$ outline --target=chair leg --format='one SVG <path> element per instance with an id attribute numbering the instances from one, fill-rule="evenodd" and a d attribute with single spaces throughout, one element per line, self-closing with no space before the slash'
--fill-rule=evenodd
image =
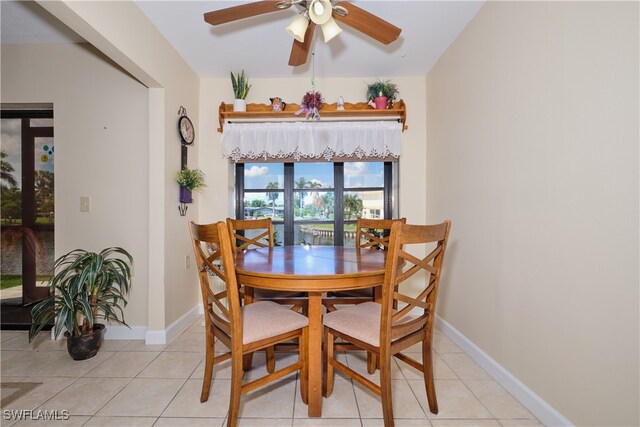
<path id="1" fill-rule="evenodd" d="M 373 353 L 368 351 L 367 354 L 367 371 L 370 375 L 375 373 L 377 366 L 376 355 Z"/>
<path id="2" fill-rule="evenodd" d="M 252 366 L 253 357 L 253 353 L 249 353 L 242 356 L 243 359 L 242 366 L 243 371 L 247 372 L 247 371 L 251 370 Z"/>
<path id="3" fill-rule="evenodd" d="M 324 340 L 325 350 L 323 353 L 323 366 L 324 382 L 323 393 L 324 397 L 330 397 L 332 393 L 333 389 L 334 377 L 333 366 L 329 362 L 334 356 L 334 338 L 326 326 L 324 329 Z"/>
<path id="4" fill-rule="evenodd" d="M 438 408 L 433 372 L 433 365 L 431 343 L 431 335 L 427 339 L 423 339 L 422 352 L 423 372 L 427 398 L 430 410 L 434 414 L 438 414 Z"/>
<path id="5" fill-rule="evenodd" d="M 254 288 L 246 286 L 244 288 L 244 305 L 253 303 L 254 299 Z M 243 355 L 243 369 L 245 372 L 251 370 L 252 366 L 253 358 L 253 353 Z"/>
<path id="6" fill-rule="evenodd" d="M 201 394 L 200 402 L 206 402 L 209 396 L 211 384 L 213 379 L 213 372 L 215 352 L 215 337 L 209 328 L 207 328 L 206 339 L 206 344 L 205 369 Z"/>
<path id="7" fill-rule="evenodd" d="M 275 370 L 275 354 L 274 346 L 272 346 L 265 349 L 266 364 L 266 368 L 268 373 L 273 373 Z"/>
<path id="8" fill-rule="evenodd" d="M 392 389 L 391 374 L 391 362 L 390 357 L 384 358 L 380 357 L 380 382 L 381 398 L 383 411 L 384 427 L 393 427 L 394 425 L 392 398 L 392 394 L 391 387 Z"/>
<path id="9" fill-rule="evenodd" d="M 236 427 L 238 421 L 241 391 L 243 373 L 241 356 L 237 355 L 232 355 L 232 366 L 231 381 L 230 400 L 228 418 L 227 427 Z"/>
<path id="10" fill-rule="evenodd" d="M 303 361 L 303 366 L 300 372 L 300 388 L 301 396 L 303 403 L 308 404 L 308 339 L 308 328 L 303 328 L 302 333 L 299 342 L 299 360 Z"/>

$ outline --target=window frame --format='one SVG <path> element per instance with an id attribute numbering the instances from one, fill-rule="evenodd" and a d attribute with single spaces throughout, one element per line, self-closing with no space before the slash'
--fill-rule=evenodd
<path id="1" fill-rule="evenodd" d="M 344 221 L 344 194 L 350 192 L 383 191 L 383 219 L 392 219 L 394 211 L 394 175 L 395 171 L 394 162 L 388 161 L 376 162 L 383 163 L 383 187 L 344 187 L 344 162 L 333 162 L 334 184 L 332 188 L 322 188 L 317 191 L 334 192 L 334 220 L 320 220 L 296 221 L 294 217 L 295 210 L 294 201 L 294 193 L 306 191 L 295 188 L 294 177 L 295 162 L 284 162 L 284 189 L 270 189 L 269 192 L 283 193 L 284 207 L 284 221 L 273 221 L 274 226 L 284 224 L 284 236 L 283 241 L 285 246 L 290 246 L 294 244 L 295 224 L 325 224 L 334 223 L 334 246 L 344 246 L 344 225 L 349 224 L 355 224 L 357 220 Z M 237 162 L 235 166 L 235 215 L 237 219 L 244 219 L 244 198 L 246 193 L 264 193 L 266 189 L 246 189 L 244 179 L 245 163 Z M 261 163 L 259 162 L 247 162 L 251 163 Z"/>

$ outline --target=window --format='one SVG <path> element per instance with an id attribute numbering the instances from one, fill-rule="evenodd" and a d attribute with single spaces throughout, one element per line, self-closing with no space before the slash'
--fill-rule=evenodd
<path id="1" fill-rule="evenodd" d="M 376 218 L 391 218 L 393 214 L 392 198 L 393 162 L 339 162 L 302 163 L 236 163 L 236 218 L 253 219 L 272 217 L 274 224 L 276 245 L 296 245 L 301 244 L 355 246 L 355 230 L 357 217 Z"/>

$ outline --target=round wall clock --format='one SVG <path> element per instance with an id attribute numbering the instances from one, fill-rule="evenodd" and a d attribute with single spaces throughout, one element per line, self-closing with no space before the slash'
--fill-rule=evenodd
<path id="1" fill-rule="evenodd" d="M 195 137 L 195 132 L 194 127 L 190 119 L 186 115 L 179 117 L 178 127 L 179 133 L 181 138 L 184 145 L 190 145 L 194 143 Z"/>

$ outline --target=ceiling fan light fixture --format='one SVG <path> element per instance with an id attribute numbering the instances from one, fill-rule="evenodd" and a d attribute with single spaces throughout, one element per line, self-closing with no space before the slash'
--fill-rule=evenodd
<path id="1" fill-rule="evenodd" d="M 308 16 L 300 14 L 296 17 L 286 29 L 287 33 L 291 35 L 294 39 L 300 42 L 304 42 L 304 37 L 309 23 Z"/>
<path id="2" fill-rule="evenodd" d="M 333 18 L 330 18 L 326 23 L 322 25 L 322 30 L 324 38 L 324 42 L 327 43 L 340 33 L 342 30 L 337 24 Z"/>
<path id="3" fill-rule="evenodd" d="M 333 10 L 330 0 L 312 0 L 308 6 L 308 11 L 310 19 L 317 25 L 322 25 L 331 19 Z"/>

